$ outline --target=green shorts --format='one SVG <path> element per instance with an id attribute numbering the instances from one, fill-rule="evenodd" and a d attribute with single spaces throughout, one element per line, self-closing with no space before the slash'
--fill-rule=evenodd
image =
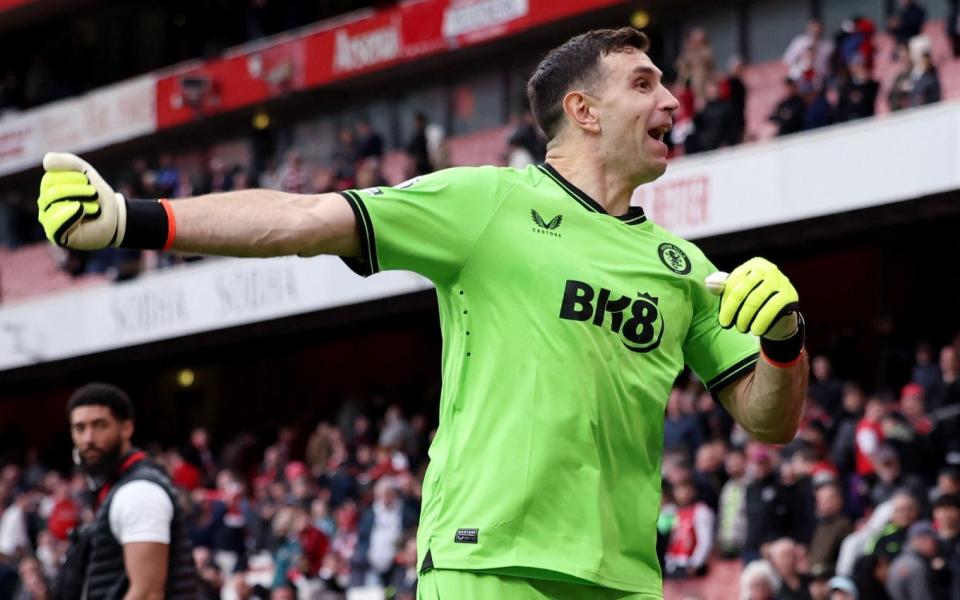
<path id="1" fill-rule="evenodd" d="M 432 569 L 420 575 L 417 587 L 417 600 L 657 600 L 655 596 L 582 584 L 508 576 L 478 572 L 438 569 Z"/>

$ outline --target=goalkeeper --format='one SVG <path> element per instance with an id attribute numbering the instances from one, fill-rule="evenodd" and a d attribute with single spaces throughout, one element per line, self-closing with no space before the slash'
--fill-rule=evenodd
<path id="1" fill-rule="evenodd" d="M 796 290 L 774 265 L 757 257 L 734 270 L 725 282 L 711 278 L 714 296 L 705 281 L 716 270 L 698 248 L 652 223 L 630 200 L 634 188 L 657 179 L 667 168 L 667 148 L 663 142 L 678 106 L 646 52 L 647 37 L 631 28 L 590 31 L 549 52 L 527 83 L 532 112 L 549 139 L 546 164 L 519 170 L 493 167 L 451 168 L 398 185 L 314 196 L 260 190 L 229 192 L 174 201 L 123 199 L 86 162 L 70 154 L 47 154 L 39 198 L 40 220 L 53 243 L 79 250 L 118 246 L 249 257 L 335 254 L 362 276 L 393 269 L 416 271 L 436 284 L 444 346 L 440 425 L 430 450 L 418 539 L 419 599 L 661 599 L 663 588 L 655 550 L 665 403 L 675 377 L 687 363 L 745 430 L 764 442 L 785 443 L 794 437 L 805 395 L 807 366 Z"/>

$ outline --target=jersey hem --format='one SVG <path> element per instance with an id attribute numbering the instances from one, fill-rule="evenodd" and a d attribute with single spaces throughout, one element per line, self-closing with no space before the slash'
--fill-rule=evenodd
<path id="1" fill-rule="evenodd" d="M 364 204 L 356 192 L 350 191 L 337 192 L 346 200 L 354 213 L 357 223 L 357 228 L 360 238 L 361 257 L 340 257 L 347 267 L 357 274 L 365 277 L 380 272 L 376 249 L 376 241 L 372 221 Z"/>
<path id="2" fill-rule="evenodd" d="M 759 353 L 755 352 L 750 355 L 738 361 L 704 384 L 705 386 L 712 394 L 715 394 L 723 388 L 735 381 L 753 369 L 758 361 L 759 357 Z"/>
<path id="3" fill-rule="evenodd" d="M 523 560 L 524 564 L 502 564 L 478 566 L 475 561 L 442 561 L 438 564 L 435 559 L 432 568 L 438 570 L 458 570 L 482 573 L 497 574 L 501 572 L 506 576 L 519 576 L 509 574 L 509 569 L 521 569 L 526 568 L 556 573 L 559 577 L 550 581 L 565 581 L 574 582 L 572 578 L 580 579 L 584 584 L 590 585 L 649 596 L 651 600 L 663 600 L 662 589 L 662 580 L 658 579 L 658 588 L 653 589 L 635 583 L 598 575 L 594 573 L 572 567 L 561 570 L 556 567 L 539 564 L 533 564 Z M 549 579 L 545 578 L 528 577 L 530 579 Z"/>

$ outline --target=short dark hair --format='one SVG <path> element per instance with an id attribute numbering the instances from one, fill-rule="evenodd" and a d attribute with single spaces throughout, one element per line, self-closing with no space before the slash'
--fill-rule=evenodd
<path id="1" fill-rule="evenodd" d="M 559 131 L 563 116 L 562 99 L 575 84 L 585 82 L 597 74 L 602 58 L 612 53 L 633 49 L 645 52 L 649 49 L 649 40 L 645 34 L 631 27 L 624 27 L 616 29 L 598 29 L 576 36 L 549 52 L 539 64 L 528 81 L 527 92 L 532 114 L 548 139 L 552 139 Z"/>
<path id="2" fill-rule="evenodd" d="M 117 386 L 105 383 L 94 382 L 85 385 L 77 389 L 70 397 L 67 404 L 67 414 L 69 418 L 75 408 L 83 406 L 106 406 L 118 421 L 131 421 L 134 417 L 134 411 L 132 403 L 128 395 Z"/>

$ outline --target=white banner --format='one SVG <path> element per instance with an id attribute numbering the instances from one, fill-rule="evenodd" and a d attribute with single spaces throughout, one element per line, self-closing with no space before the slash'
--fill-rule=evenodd
<path id="1" fill-rule="evenodd" d="M 960 104 L 950 102 L 814 131 L 672 161 L 662 179 L 637 189 L 633 199 L 655 222 L 685 238 L 695 239 L 843 212 L 960 189 Z"/>
<path id="2" fill-rule="evenodd" d="M 44 152 L 52 150 L 79 153 L 150 134 L 156 131 L 156 92 L 155 75 L 147 75 L 99 89 L 86 95 L 57 102 L 35 109 L 0 119 L 0 176 L 39 166 Z"/>
<path id="3" fill-rule="evenodd" d="M 34 300 L 0 309 L 0 370 L 9 369 L 246 324 L 403 294 L 430 288 L 430 282 L 414 273 L 388 272 L 363 280 L 352 272 L 336 257 L 325 256 L 309 259 L 292 257 L 262 260 L 221 259 L 156 273 L 126 283 L 89 288 Z"/>

